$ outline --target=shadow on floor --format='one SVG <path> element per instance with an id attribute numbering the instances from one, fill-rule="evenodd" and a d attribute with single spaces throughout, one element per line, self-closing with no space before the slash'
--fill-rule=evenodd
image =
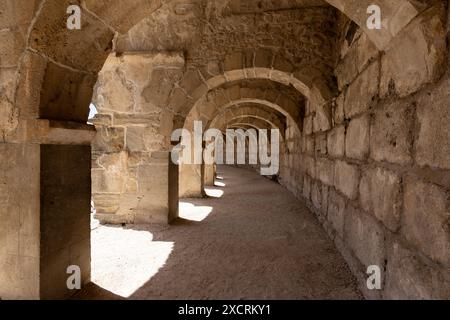
<path id="1" fill-rule="evenodd" d="M 184 216 L 169 227 L 153 226 L 131 226 L 121 229 L 98 229 L 93 241 L 104 241 L 105 250 L 111 250 L 107 258 L 93 256 L 96 275 L 107 290 L 98 287 L 88 288 L 83 297 L 87 299 L 102 299 L 117 298 L 122 286 L 132 283 L 134 287 L 121 296 L 128 299 L 350 299 L 362 299 L 361 295 L 357 289 L 356 281 L 345 262 L 314 216 L 305 205 L 279 185 L 248 170 L 224 167 L 220 175 L 226 177 L 226 187 L 219 188 L 225 192 L 222 198 L 195 199 L 183 199 L 193 211 L 193 217 L 200 221 L 194 221 Z M 141 238 L 134 243 L 130 239 L 135 236 Z M 202 214 L 196 216 L 196 210 Z M 155 254 L 160 249 L 161 255 Z M 146 273 L 151 268 L 154 272 Z M 212 208 L 208 214 L 207 208 Z"/>

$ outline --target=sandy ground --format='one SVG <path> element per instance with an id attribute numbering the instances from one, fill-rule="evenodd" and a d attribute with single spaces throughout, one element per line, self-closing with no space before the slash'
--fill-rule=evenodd
<path id="1" fill-rule="evenodd" d="M 328 299 L 360 299 L 361 295 L 356 288 L 356 281 L 343 260 L 311 212 L 299 201 L 279 185 L 248 170 L 221 166 L 219 175 L 224 179 L 218 181 L 218 186 L 206 190 L 211 197 L 206 199 L 182 199 L 180 210 L 181 218 L 171 227 L 153 226 L 132 226 L 120 227 L 98 226 L 92 232 L 92 284 L 75 298 L 84 299 Z"/>

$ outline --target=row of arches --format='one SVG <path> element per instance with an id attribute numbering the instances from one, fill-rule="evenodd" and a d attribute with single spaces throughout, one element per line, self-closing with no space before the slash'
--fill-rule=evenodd
<path id="1" fill-rule="evenodd" d="M 433 7 L 432 2 L 401 0 L 356 1 L 344 0 L 309 1 L 295 0 L 291 9 L 316 13 L 310 17 L 301 16 L 303 25 L 313 21 L 320 29 L 305 31 L 291 55 L 286 53 L 261 32 L 253 36 L 258 39 L 258 47 L 250 47 L 251 37 L 242 40 L 242 45 L 219 51 L 225 44 L 212 46 L 214 50 L 199 52 L 211 44 L 190 30 L 202 29 L 208 35 L 227 38 L 222 30 L 236 19 L 237 28 L 228 31 L 233 35 L 239 33 L 235 29 L 250 28 L 248 20 L 259 27 L 283 32 L 282 22 L 275 20 L 265 26 L 253 16 L 238 19 L 227 13 L 242 10 L 243 1 L 171 1 L 147 0 L 119 1 L 75 1 L 82 8 L 83 20 L 82 30 L 70 31 L 65 28 L 66 7 L 74 1 L 42 0 L 19 5 L 17 1 L 6 1 L 5 27 L 12 32 L 12 45 L 0 47 L 6 58 L 0 61 L 0 67 L 7 69 L 12 79 L 3 90 L 9 98 L 2 102 L 6 107 L 0 119 L 0 129 L 2 140 L 17 158 L 27 149 L 36 168 L 36 176 L 28 191 L 36 201 L 30 203 L 33 207 L 17 214 L 31 226 L 23 238 L 33 240 L 32 252 L 0 253 L 18 261 L 31 256 L 27 269 L 31 275 L 26 279 L 8 275 L 13 284 L 0 289 L 0 297 L 40 297 L 63 296 L 68 294 L 61 281 L 64 275 L 58 270 L 57 280 L 52 279 L 52 269 L 75 257 L 88 266 L 89 235 L 78 231 L 87 227 L 86 220 L 79 217 L 90 199 L 80 199 L 92 189 L 98 190 L 97 198 L 105 212 L 99 214 L 109 223 L 151 222 L 154 213 L 167 220 L 174 218 L 179 195 L 197 196 L 202 194 L 205 183 L 211 183 L 211 173 L 206 174 L 203 167 L 175 168 L 170 161 L 170 132 L 180 128 L 192 129 L 194 121 L 202 121 L 204 128 L 280 129 L 283 140 L 285 171 L 291 170 L 294 162 L 311 163 L 292 146 L 305 142 L 305 147 L 321 153 L 320 134 L 338 125 L 335 114 L 351 83 L 375 59 L 395 50 L 394 44 L 402 36 L 412 45 L 419 38 L 421 62 L 412 66 L 409 60 L 395 59 L 397 70 L 415 73 L 420 68 L 429 70 L 440 42 L 430 40 L 430 25 L 439 29 L 440 23 L 421 18 L 421 14 Z M 87 171 L 90 155 L 88 136 L 92 137 L 92 129 L 85 126 L 92 97 L 101 98 L 105 79 L 120 89 L 121 104 L 128 106 L 127 110 L 102 109 L 94 122 L 98 130 L 93 165 L 98 177 L 93 184 L 78 185 L 79 205 L 69 195 L 76 183 L 66 183 L 68 178 L 62 165 L 54 178 L 46 170 L 52 163 L 51 158 L 64 157 L 69 171 L 77 167 L 77 161 L 85 161 L 81 168 Z M 347 84 L 336 80 L 336 64 L 351 48 L 351 25 L 367 37 L 375 54 L 367 58 L 360 70 L 349 72 Z M 61 228 L 61 233 L 52 234 L 53 226 L 63 224 L 54 213 L 59 210 L 51 200 L 62 180 L 69 186 L 67 194 L 56 194 L 62 198 L 62 208 L 73 207 L 72 225 Z M 367 25 L 367 7 L 375 3 L 382 9 L 382 30 L 368 30 Z M 136 35 L 146 37 L 137 31 L 146 24 L 147 19 L 161 23 L 154 26 L 152 38 L 135 40 Z M 249 6 L 252 13 L 278 11 L 277 5 L 265 3 L 259 7 Z M 303 193 L 319 201 L 319 188 L 303 187 Z M 159 41 L 152 47 L 155 52 L 140 52 L 137 48 L 154 39 Z M 48 243 L 68 236 L 66 245 L 63 240 L 56 254 Z M 157 33 L 168 21 L 181 21 L 164 34 Z M 287 28 L 294 29 L 298 20 L 286 22 Z M 109 68 L 111 78 L 104 77 L 104 68 Z M 214 29 L 214 23 L 226 21 L 223 26 Z M 389 82 L 388 94 L 395 84 L 393 79 Z M 49 233 L 47 237 L 39 238 L 41 230 Z M 300 184 L 308 185 L 309 178 L 305 177 Z M 54 281 L 59 281 L 55 289 L 49 289 Z M 298 39 L 286 39 L 286 43 L 295 43 Z M 31 186 L 45 186 L 42 192 Z M 308 169 L 311 176 L 316 172 L 316 168 Z M 44 147 L 45 143 L 53 144 L 53 148 Z M 47 270 L 40 278 L 40 269 Z M 0 283 L 7 277 L 0 274 Z M 415 88 L 406 90 L 409 95 Z M 311 138 L 313 132 L 320 136 Z M 215 59 L 205 59 L 209 55 Z"/>

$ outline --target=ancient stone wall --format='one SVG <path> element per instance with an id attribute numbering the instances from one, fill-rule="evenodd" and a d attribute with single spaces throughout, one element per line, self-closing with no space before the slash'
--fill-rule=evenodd
<path id="1" fill-rule="evenodd" d="M 167 190 L 169 183 L 170 139 L 173 127 L 173 114 L 167 106 L 167 99 L 174 85 L 184 73 L 184 57 L 182 53 L 160 53 L 151 54 L 128 54 L 118 57 L 111 55 L 100 73 L 93 100 L 99 112 L 94 121 L 97 131 L 97 136 L 92 145 L 93 161 L 92 177 L 93 189 L 93 197 L 98 217 L 102 222 L 117 223 L 168 223 L 169 200 Z"/>
<path id="2" fill-rule="evenodd" d="M 380 53 L 365 34 L 358 31 L 353 38 L 347 35 L 343 48 L 340 61 L 335 70 L 340 92 L 332 108 L 332 128 L 324 132 L 315 129 L 313 125 L 315 113 L 307 111 L 301 143 L 293 143 L 294 153 L 287 155 L 280 182 L 299 197 L 307 200 L 359 279 L 366 297 L 381 298 L 449 298 L 450 238 L 449 220 L 450 162 L 450 127 L 449 108 L 450 78 L 446 39 L 445 9 L 440 3 L 416 17 L 407 28 L 394 39 L 390 47 Z M 369 265 L 379 265 L 383 275 L 383 291 L 368 291 L 366 285 L 367 271 Z"/>

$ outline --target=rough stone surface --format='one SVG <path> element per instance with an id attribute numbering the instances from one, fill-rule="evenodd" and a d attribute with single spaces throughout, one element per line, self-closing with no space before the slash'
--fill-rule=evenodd
<path id="1" fill-rule="evenodd" d="M 373 218 L 350 206 L 346 209 L 345 224 L 345 233 L 344 240 L 356 256 L 366 268 L 371 265 L 376 265 L 382 267 L 384 264 L 385 254 L 384 231 Z"/>
<path id="2" fill-rule="evenodd" d="M 360 176 L 360 172 L 357 166 L 348 164 L 348 163 L 338 160 L 340 161 L 336 161 L 335 166 L 334 183 L 337 189 L 350 199 L 353 200 L 357 198 L 358 194 L 358 188 Z"/>
<path id="3" fill-rule="evenodd" d="M 444 190 L 434 185 L 421 181 L 411 180 L 407 181 L 404 194 L 404 205 L 405 209 L 402 229 L 402 233 L 405 238 L 417 248 L 432 259 L 438 261 L 447 267 L 450 266 L 450 235 L 448 222 L 449 216 L 448 210 L 449 200 L 448 193 Z"/>
<path id="4" fill-rule="evenodd" d="M 405 165 L 409 164 L 412 160 L 413 128 L 415 107 L 414 104 L 402 102 L 400 103 L 394 103 L 375 113 L 373 123 L 370 132 L 370 141 L 371 157 L 377 161 L 385 161 Z"/>
<path id="5" fill-rule="evenodd" d="M 433 95 L 426 94 L 422 96 L 418 103 L 417 110 L 417 114 L 419 126 L 418 138 L 416 144 L 416 159 L 419 165 L 424 166 L 430 166 L 434 168 L 450 169 L 450 117 L 450 106 L 448 105 L 449 95 L 448 87 L 450 83 L 448 79 L 439 85 L 437 94 Z"/>
<path id="6" fill-rule="evenodd" d="M 364 160 L 368 156 L 369 152 L 370 131 L 369 127 L 370 123 L 370 119 L 368 116 L 364 116 L 353 120 L 349 123 L 346 134 L 346 140 L 345 144 L 346 148 L 346 156 L 353 159 Z"/>
<path id="7" fill-rule="evenodd" d="M 77 237 L 85 222 L 72 207 L 86 206 L 91 198 L 83 180 L 78 191 L 73 185 L 81 176 L 67 176 L 64 166 L 87 168 L 91 162 L 93 197 L 97 217 L 104 223 L 168 223 L 177 217 L 178 195 L 190 188 L 203 197 L 206 176 L 201 167 L 188 172 L 169 161 L 169 153 L 173 146 L 170 137 L 174 129 L 193 127 L 194 121 L 201 120 L 204 127 L 277 128 L 281 130 L 280 172 L 271 177 L 310 206 L 347 261 L 367 298 L 426 298 L 445 297 L 449 280 L 448 201 L 450 175 L 448 102 L 449 98 L 448 37 L 450 13 L 446 1 L 378 0 L 385 22 L 381 31 L 366 28 L 368 0 L 222 1 L 216 0 L 150 1 L 146 0 L 84 1 L 3 0 L 0 5 L 0 204 L 0 298 L 34 298 L 65 295 L 63 288 L 49 289 L 47 280 L 53 276 L 60 284 L 63 278 L 61 262 L 76 259 L 87 266 L 89 241 L 81 240 L 57 257 L 36 254 L 58 245 L 58 239 Z M 385 281 L 382 292 L 368 292 L 365 285 L 367 263 L 381 263 Z M 82 16 L 82 30 L 67 30 L 66 25 L 68 4 L 80 4 Z M 92 161 L 79 155 L 66 160 L 71 151 L 58 157 L 58 152 L 40 153 L 47 147 L 53 150 L 85 149 L 92 142 Z M 86 122 L 91 101 L 100 113 L 93 121 L 98 134 Z M 49 162 L 55 165 L 55 175 L 46 174 Z M 61 221 L 53 212 L 61 212 L 72 218 Z M 41 237 L 41 217 L 45 231 Z M 276 195 L 267 199 L 275 202 Z"/>
<path id="8" fill-rule="evenodd" d="M 379 73 L 379 63 L 377 61 L 373 63 L 364 71 L 358 77 L 348 88 L 345 100 L 345 114 L 348 119 L 356 115 L 368 110 L 376 101 L 378 93 Z"/>
<path id="9" fill-rule="evenodd" d="M 374 214 L 378 219 L 384 223 L 387 228 L 394 232 L 399 228 L 400 218 L 402 208 L 401 179 L 398 175 L 388 170 L 380 168 L 376 168 L 364 171 L 359 188 L 360 199 L 362 208 L 368 212 Z"/>
<path id="10" fill-rule="evenodd" d="M 339 158 L 344 156 L 345 152 L 345 134 L 346 130 L 344 126 L 338 126 L 340 127 L 335 127 L 333 130 L 328 133 L 328 139 L 327 143 L 328 147 L 328 152 L 331 157 Z"/>
<path id="11" fill-rule="evenodd" d="M 446 300 L 450 299 L 450 292 L 448 291 L 449 283 L 440 272 L 433 268 L 423 264 L 418 257 L 398 243 L 394 243 L 388 253 L 388 260 L 386 280 L 386 285 L 385 298 L 390 299 L 410 299 L 414 300 L 435 299 Z"/>

